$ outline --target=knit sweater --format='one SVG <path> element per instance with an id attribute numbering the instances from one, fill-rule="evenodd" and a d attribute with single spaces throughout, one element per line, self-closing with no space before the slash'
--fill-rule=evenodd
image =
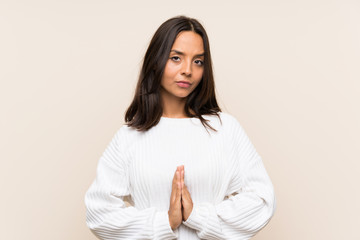
<path id="1" fill-rule="evenodd" d="M 157 125 L 145 132 L 140 132 L 124 124 L 117 131 L 98 161 L 96 177 L 85 194 L 86 218 L 86 224 L 99 239 L 180 239 L 184 240 L 201 239 L 248 239 L 259 231 L 267 224 L 274 213 L 276 204 L 273 185 L 266 171 L 261 158 L 237 119 L 228 113 L 219 112 L 222 122 L 214 115 L 202 115 L 217 132 L 210 129 L 206 130 L 198 118 L 172 118 L 162 117 Z M 173 177 L 176 169 L 179 165 L 184 165 L 184 183 L 187 187 L 193 202 L 193 209 L 188 219 L 173 231 L 170 226 L 168 214 Z M 130 204 L 125 203 L 126 198 Z"/>

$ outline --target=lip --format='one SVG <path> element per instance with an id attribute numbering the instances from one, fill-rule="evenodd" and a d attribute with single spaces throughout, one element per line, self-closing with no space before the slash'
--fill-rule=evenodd
<path id="1" fill-rule="evenodd" d="M 175 81 L 178 83 L 183 83 L 191 85 L 192 84 L 188 81 Z"/>
<path id="2" fill-rule="evenodd" d="M 176 84 L 180 87 L 185 88 L 189 88 L 191 85 L 191 83 L 186 81 L 177 81 Z"/>

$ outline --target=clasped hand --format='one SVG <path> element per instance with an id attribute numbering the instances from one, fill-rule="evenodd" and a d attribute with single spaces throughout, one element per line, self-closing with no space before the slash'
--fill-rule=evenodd
<path id="1" fill-rule="evenodd" d="M 173 178 L 172 186 L 172 190 L 170 200 L 170 207 L 168 212 L 169 216 L 169 220 L 172 230 L 175 230 L 182 222 L 187 220 L 191 213 L 193 208 L 193 204 L 190 193 L 189 193 L 187 188 L 184 182 L 184 166 L 178 166 Z"/>

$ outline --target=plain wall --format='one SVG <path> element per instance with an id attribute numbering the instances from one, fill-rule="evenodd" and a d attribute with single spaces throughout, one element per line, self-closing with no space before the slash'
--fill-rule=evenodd
<path id="1" fill-rule="evenodd" d="M 360 153 L 360 111 L 360 2 L 355 0 L 321 1 L 317 0 L 293 1 L 143 1 L 76 0 L 68 1 L 9 1 L 0 0 L 0 135 L 1 239 L 67 240 L 96 239 L 85 224 L 84 194 L 94 179 L 99 158 L 115 132 L 124 122 L 124 113 L 132 99 L 143 55 L 153 34 L 160 24 L 169 18 L 181 14 L 199 19 L 204 25 L 209 35 L 214 67 L 217 98 L 223 111 L 232 114 L 240 121 L 262 158 L 275 187 L 278 208 L 271 222 L 253 239 L 260 240 L 317 240 L 360 239 L 360 233 L 356 230 L 360 223 Z"/>

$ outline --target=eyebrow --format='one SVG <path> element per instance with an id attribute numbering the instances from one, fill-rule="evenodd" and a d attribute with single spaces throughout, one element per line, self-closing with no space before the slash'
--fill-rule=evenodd
<path id="1" fill-rule="evenodd" d="M 172 50 L 171 51 L 171 52 L 175 52 L 177 54 L 182 55 L 186 55 L 182 52 L 174 49 Z M 205 56 L 204 55 L 204 53 L 199 54 L 195 55 L 195 57 Z"/>

